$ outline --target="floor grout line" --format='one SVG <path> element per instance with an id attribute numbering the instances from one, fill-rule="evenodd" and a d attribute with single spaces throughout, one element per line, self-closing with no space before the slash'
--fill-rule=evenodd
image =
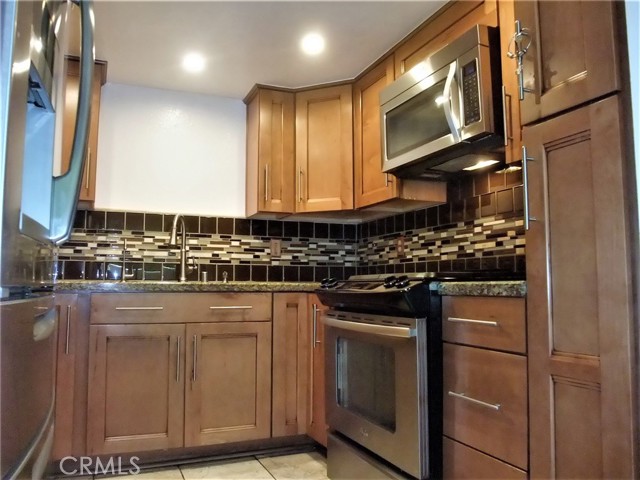
<path id="1" fill-rule="evenodd" d="M 254 457 L 259 463 L 268 473 L 274 480 L 278 480 L 277 479 L 274 475 L 261 461 L 258 457 Z"/>

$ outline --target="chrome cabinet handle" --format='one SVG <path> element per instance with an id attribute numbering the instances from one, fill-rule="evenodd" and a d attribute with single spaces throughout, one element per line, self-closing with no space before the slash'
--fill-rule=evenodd
<path id="1" fill-rule="evenodd" d="M 317 327 L 318 313 L 320 310 L 317 305 L 318 304 L 313 304 L 312 307 L 313 328 L 312 343 L 312 348 L 317 348 L 317 345 L 321 343 L 321 342 L 317 340 Z"/>
<path id="2" fill-rule="evenodd" d="M 239 305 L 241 306 L 210 306 L 209 309 L 212 310 L 242 310 L 251 309 L 254 307 L 249 305 L 243 305 L 245 306 Z"/>
<path id="3" fill-rule="evenodd" d="M 86 158 L 85 154 L 89 137 L 95 56 L 94 55 L 94 45 L 93 6 L 90 0 L 76 2 L 80 9 L 82 38 L 81 39 L 81 54 L 79 87 L 77 113 L 71 150 L 69 168 L 66 174 L 52 179 L 52 196 L 50 228 L 47 237 L 52 243 L 59 245 L 69 238 L 73 224 L 73 220 L 82 183 L 82 175 Z"/>
<path id="4" fill-rule="evenodd" d="M 71 305 L 67 305 L 66 324 L 66 329 L 65 350 L 65 355 L 69 355 L 70 330 Z"/>
<path id="5" fill-rule="evenodd" d="M 509 125 L 507 119 L 507 96 L 510 100 L 512 96 L 506 93 L 506 88 L 503 84 L 502 89 L 502 102 L 504 129 L 503 133 L 504 135 L 504 147 L 508 146 L 510 140 L 514 139 L 509 134 Z"/>
<path id="6" fill-rule="evenodd" d="M 449 71 L 445 83 L 443 94 L 444 101 L 442 105 L 444 114 L 455 143 L 460 142 L 459 128 L 455 125 L 455 121 L 451 109 L 451 86 L 454 80 L 457 68 L 457 62 L 452 62 L 449 67 Z"/>
<path id="7" fill-rule="evenodd" d="M 303 170 L 301 169 L 299 169 L 298 174 L 298 203 L 302 203 L 302 198 L 303 200 L 302 193 L 302 180 Z"/>
<path id="8" fill-rule="evenodd" d="M 489 403 L 467 396 L 464 392 L 460 393 L 455 392 L 451 391 L 448 391 L 448 395 L 457 398 L 491 409 L 497 411 L 501 410 L 501 404 L 495 404 Z"/>
<path id="9" fill-rule="evenodd" d="M 527 149 L 525 145 L 522 145 L 522 155 L 523 189 L 523 193 L 524 199 L 523 203 L 524 213 L 524 220 L 525 230 L 529 230 L 531 221 L 535 221 L 538 219 L 535 217 L 531 217 L 530 214 L 529 196 L 528 173 L 528 162 L 535 160 L 527 155 Z"/>
<path id="10" fill-rule="evenodd" d="M 520 101 L 524 100 L 525 93 L 533 93 L 534 90 L 525 88 L 524 85 L 523 59 L 531 45 L 532 39 L 529 29 L 525 28 L 522 28 L 520 20 L 515 20 L 515 32 L 509 44 L 508 49 L 507 56 L 513 59 L 515 58 L 517 63 L 516 74 L 518 78 L 519 97 Z M 513 44 L 513 52 L 511 48 Z"/>
<path id="11" fill-rule="evenodd" d="M 164 309 L 164 307 L 160 306 L 135 306 L 127 307 L 129 306 L 124 306 L 122 307 L 115 307 L 115 310 L 120 311 L 159 311 Z"/>
<path id="12" fill-rule="evenodd" d="M 89 190 L 91 167 L 91 148 L 88 148 L 88 152 L 86 165 L 85 186 L 85 190 Z"/>
<path id="13" fill-rule="evenodd" d="M 498 327 L 498 322 L 494 321 L 479 320 L 454 317 L 447 317 L 447 321 L 455 323 L 466 323 L 478 325 L 490 326 L 494 327 Z"/>
<path id="14" fill-rule="evenodd" d="M 197 372 L 196 374 L 197 366 L 197 335 L 193 335 L 193 361 L 192 378 L 192 382 L 195 382 L 197 379 Z"/>
<path id="15" fill-rule="evenodd" d="M 269 194 L 268 190 L 269 186 L 269 165 L 267 164 L 265 165 L 264 176 L 264 180 L 265 184 L 264 191 L 264 202 L 268 202 L 269 198 Z"/>
<path id="16" fill-rule="evenodd" d="M 180 352 L 181 340 L 181 336 L 178 336 L 176 342 L 177 351 L 176 354 L 176 383 L 179 383 L 180 375 Z"/>

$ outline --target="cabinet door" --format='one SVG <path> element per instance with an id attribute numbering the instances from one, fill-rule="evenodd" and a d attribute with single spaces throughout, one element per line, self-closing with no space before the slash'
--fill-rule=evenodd
<path id="1" fill-rule="evenodd" d="M 88 420 L 88 450 L 91 455 L 175 448 L 183 446 L 184 396 L 184 325 L 97 325 L 91 326 L 90 338 Z"/>
<path id="2" fill-rule="evenodd" d="M 59 459 L 72 454 L 73 448 L 74 407 L 76 380 L 75 368 L 76 354 L 76 341 L 78 333 L 78 296 L 74 294 L 60 294 L 55 296 L 55 303 L 59 311 L 56 374 L 56 394 L 55 431 L 52 458 Z"/>
<path id="3" fill-rule="evenodd" d="M 327 308 L 319 302 L 317 295 L 311 294 L 308 298 L 309 313 L 308 318 L 310 322 L 311 331 L 310 340 L 311 349 L 310 358 L 309 390 L 307 434 L 319 443 L 326 447 L 327 445 L 327 438 L 328 426 L 326 422 L 325 407 L 325 391 L 324 326 L 320 320 L 320 314 Z"/>
<path id="4" fill-rule="evenodd" d="M 294 93 L 286 92 L 259 88 L 247 106 L 247 190 L 246 194 L 247 206 L 247 217 L 260 213 L 292 213 L 294 193 L 293 181 L 294 177 Z"/>
<path id="5" fill-rule="evenodd" d="M 353 89 L 354 115 L 354 167 L 355 207 L 359 208 L 375 204 L 395 197 L 397 190 L 397 179 L 382 171 L 380 108 L 379 92 L 394 80 L 393 65 L 393 56 L 390 56 L 360 79 L 355 82 Z"/>
<path id="6" fill-rule="evenodd" d="M 197 446 L 266 438 L 270 438 L 271 410 L 271 322 L 236 322 L 232 323 L 187 324 L 187 356 L 189 377 L 186 388 L 185 401 L 185 446 Z"/>
<path id="7" fill-rule="evenodd" d="M 101 88 L 106 78 L 106 63 L 96 62 L 94 68 L 90 127 L 85 166 L 78 200 L 91 202 L 95 201 L 95 195 L 97 160 L 98 134 Z M 79 62 L 74 59 L 68 59 L 67 68 L 64 115 L 64 120 L 62 150 L 62 171 L 66 172 L 69 164 L 76 117 L 79 86 Z"/>
<path id="8" fill-rule="evenodd" d="M 306 413 L 308 388 L 309 334 L 307 318 L 307 294 L 301 293 L 274 293 L 273 335 L 273 398 L 272 421 L 272 437 L 302 434 L 306 433 L 307 418 Z"/>
<path id="9" fill-rule="evenodd" d="M 352 102 L 352 85 L 340 85 L 301 92 L 296 94 L 296 212 L 314 212 L 353 209 Z"/>
<path id="10" fill-rule="evenodd" d="M 638 478 L 633 463 L 634 447 L 632 394 L 633 376 L 632 339 L 633 324 L 631 292 L 630 225 L 625 206 L 626 160 L 621 149 L 620 111 L 617 97 L 609 98 L 523 130 L 523 142 L 528 150 L 530 213 L 535 219 L 527 233 L 527 307 L 531 430 L 530 457 L 532 478 Z"/>
<path id="11" fill-rule="evenodd" d="M 515 4 L 515 18 L 521 22 L 522 27 L 528 29 L 529 38 L 523 39 L 524 46 L 531 40 L 530 46 L 523 58 L 524 87 L 531 92 L 525 94 L 521 106 L 522 123 L 526 124 L 581 104 L 619 89 L 619 62 L 617 48 L 618 37 L 615 19 L 620 2 L 602 1 L 540 1 L 518 0 Z"/>

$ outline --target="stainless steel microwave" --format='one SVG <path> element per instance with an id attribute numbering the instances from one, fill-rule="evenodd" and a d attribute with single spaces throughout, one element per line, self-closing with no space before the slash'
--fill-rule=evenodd
<path id="1" fill-rule="evenodd" d="M 380 92 L 383 157 L 383 171 L 400 177 L 425 178 L 437 177 L 471 167 L 488 158 L 494 162 L 502 160 L 504 141 L 504 97 L 502 93 L 499 39 L 497 28 L 477 25 L 417 65 Z"/>

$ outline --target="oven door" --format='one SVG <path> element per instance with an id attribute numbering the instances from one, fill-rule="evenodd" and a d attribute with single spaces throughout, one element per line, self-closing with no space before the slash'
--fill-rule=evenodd
<path id="1" fill-rule="evenodd" d="M 388 317 L 331 311 L 323 315 L 322 320 L 326 327 L 327 421 L 331 430 L 339 432 L 404 471 L 417 478 L 426 478 L 428 474 L 428 464 L 426 370 L 419 366 L 426 367 L 426 335 L 422 332 L 423 322 L 413 319 Z M 424 375 L 417 376 L 419 371 L 425 371 Z"/>

